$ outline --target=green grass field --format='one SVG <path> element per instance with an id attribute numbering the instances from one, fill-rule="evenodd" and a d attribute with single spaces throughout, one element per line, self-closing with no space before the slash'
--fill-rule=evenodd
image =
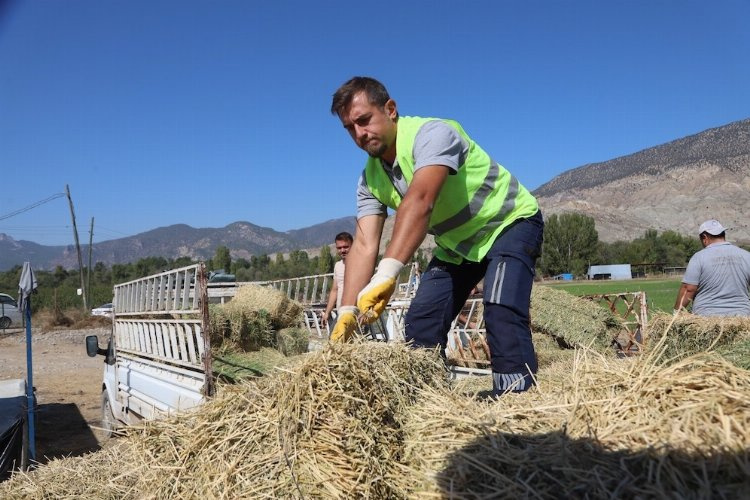
<path id="1" fill-rule="evenodd" d="M 567 282 L 561 281 L 547 282 L 543 284 L 577 295 L 590 295 L 612 293 L 645 291 L 649 309 L 671 313 L 681 282 L 681 276 L 667 279 L 643 279 L 621 280 L 581 281 Z"/>

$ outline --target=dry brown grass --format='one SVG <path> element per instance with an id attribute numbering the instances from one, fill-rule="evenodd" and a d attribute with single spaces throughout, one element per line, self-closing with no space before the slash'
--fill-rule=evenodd
<path id="1" fill-rule="evenodd" d="M 381 498 L 404 497 L 407 492 L 399 474 L 404 442 L 402 428 L 407 408 L 415 402 L 421 389 L 427 385 L 446 387 L 445 369 L 435 353 L 410 350 L 401 344 L 334 344 L 273 377 L 239 386 L 224 387 L 219 397 L 182 418 L 148 424 L 131 430 L 115 451 L 98 452 L 85 459 L 58 460 L 32 474 L 16 476 L 0 493 L 9 498 L 74 498 L 83 491 L 91 498 L 272 498 L 323 497 L 346 498 L 360 497 Z"/>
<path id="2" fill-rule="evenodd" d="M 217 398 L 191 414 L 131 430 L 118 446 L 83 458 L 58 460 L 32 474 L 17 476 L 0 488 L 0 496 L 12 498 L 73 498 L 81 495 L 98 498 L 612 498 L 742 498 L 750 488 L 750 375 L 713 354 L 698 354 L 665 365 L 659 346 L 641 357 L 619 359 L 586 349 L 576 349 L 574 358 L 553 361 L 538 372 L 538 386 L 527 393 L 506 395 L 498 400 L 481 400 L 449 386 L 440 360 L 431 352 L 411 350 L 400 344 L 360 343 L 330 346 L 258 382 L 223 388 Z"/>
<path id="3" fill-rule="evenodd" d="M 93 316 L 89 313 L 81 309 L 73 308 L 62 310 L 57 308 L 55 309 L 45 309 L 38 312 L 33 315 L 31 323 L 34 328 L 38 328 L 43 332 L 61 329 L 81 329 L 111 326 L 113 321 L 109 318 L 101 316 Z"/>
<path id="4" fill-rule="evenodd" d="M 656 356 L 620 360 L 579 349 L 574 363 L 557 362 L 538 373 L 539 388 L 521 395 L 508 395 L 496 402 L 487 403 L 433 390 L 424 392 L 421 403 L 412 407 L 406 430 L 409 448 L 407 475 L 420 484 L 410 494 L 415 497 L 486 498 L 562 498 L 573 497 L 606 498 L 741 498 L 750 488 L 750 374 L 708 354 L 689 358 L 668 367 L 654 363 Z"/>

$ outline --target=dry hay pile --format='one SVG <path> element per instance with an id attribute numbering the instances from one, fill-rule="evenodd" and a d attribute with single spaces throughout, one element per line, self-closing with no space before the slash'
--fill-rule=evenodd
<path id="1" fill-rule="evenodd" d="M 545 333 L 552 336 L 559 341 L 572 347 L 588 347 L 598 350 L 610 349 L 613 339 L 624 330 L 621 322 L 614 314 L 592 301 L 575 296 L 567 292 L 553 289 L 549 287 L 535 285 L 532 290 L 530 316 L 532 330 Z"/>
<path id="2" fill-rule="evenodd" d="M 491 498 L 742 498 L 750 491 L 750 373 L 710 355 L 691 357 L 669 366 L 657 364 L 655 356 L 621 360 L 578 349 L 574 365 L 562 361 L 539 372 L 539 389 L 520 395 L 506 395 L 495 403 L 486 403 L 434 390 L 424 393 L 421 403 L 411 407 L 407 429 L 409 474 L 415 482 L 412 497 Z"/>
<path id="3" fill-rule="evenodd" d="M 5 498 L 145 498 L 287 498 L 312 497 L 355 498 L 390 498 L 407 496 L 411 481 L 403 475 L 404 437 L 402 429 L 409 409 L 425 386 L 446 390 L 448 384 L 445 369 L 436 353 L 422 350 L 414 351 L 401 344 L 338 344 L 309 356 L 289 370 L 253 383 L 224 388 L 218 397 L 195 412 L 170 421 L 154 422 L 134 430 L 113 449 L 101 451 L 82 458 L 57 460 L 31 474 L 15 476 L 0 493 Z"/>
<path id="4" fill-rule="evenodd" d="M 617 498 L 742 498 L 750 488 L 750 374 L 711 354 L 701 354 L 666 365 L 659 350 L 634 358 L 618 359 L 580 348 L 572 361 L 557 361 L 538 372 L 538 388 L 520 395 L 508 394 L 494 402 L 467 396 L 448 387 L 442 365 L 430 351 L 410 350 L 399 344 L 362 343 L 332 346 L 261 382 L 228 388 L 216 400 L 177 420 L 153 423 L 135 430 L 116 447 L 83 458 L 56 460 L 32 474 L 13 477 L 0 495 L 12 498 L 60 498 L 80 496 L 100 498 L 409 498 L 564 497 Z"/>
<path id="5" fill-rule="evenodd" d="M 231 301 L 226 304 L 209 306 L 209 314 L 212 331 L 214 332 L 215 346 L 247 351 L 260 349 L 262 347 L 276 347 L 277 337 L 276 331 L 300 325 L 302 320 L 302 305 L 290 299 L 282 292 L 273 288 L 254 285 L 246 285 L 239 288 Z"/>
<path id="6" fill-rule="evenodd" d="M 552 337 L 543 333 L 532 332 L 532 340 L 534 347 L 538 365 L 540 369 L 559 361 L 566 360 L 571 364 L 575 354 L 575 350 L 561 347 L 559 343 Z"/>
<path id="7" fill-rule="evenodd" d="M 740 367 L 750 368 L 750 318 L 736 317 L 703 317 L 681 312 L 676 316 L 664 314 L 656 314 L 651 318 L 648 329 L 648 346 L 664 346 L 659 348 L 665 360 L 673 360 L 682 358 L 693 354 L 715 350 Z"/>

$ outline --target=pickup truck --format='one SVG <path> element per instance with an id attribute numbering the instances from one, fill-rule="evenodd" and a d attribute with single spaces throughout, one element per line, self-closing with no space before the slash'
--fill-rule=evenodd
<path id="1" fill-rule="evenodd" d="M 98 338 L 94 335 L 85 338 L 88 356 L 104 355 L 102 391 L 102 425 L 110 436 L 121 426 L 135 424 L 141 421 L 162 418 L 197 406 L 213 393 L 210 340 L 207 334 L 208 316 L 208 299 L 205 265 L 201 263 L 114 285 L 112 332 L 105 348 L 100 347 Z"/>

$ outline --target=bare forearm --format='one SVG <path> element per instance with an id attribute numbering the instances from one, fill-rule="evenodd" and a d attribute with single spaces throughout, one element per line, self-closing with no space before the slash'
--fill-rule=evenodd
<path id="1" fill-rule="evenodd" d="M 431 212 L 431 206 L 423 200 L 411 199 L 407 196 L 403 201 L 397 212 L 391 241 L 386 249 L 384 257 L 394 258 L 402 263 L 407 263 L 413 256 L 426 236 L 429 219 Z"/>
<path id="2" fill-rule="evenodd" d="M 337 287 L 334 281 L 334 285 L 331 290 L 329 294 L 328 300 L 324 315 L 328 318 L 336 303 L 337 295 Z"/>
<path id="3" fill-rule="evenodd" d="M 366 249 L 362 244 L 359 249 L 356 239 L 347 257 L 347 263 L 342 300 L 342 305 L 355 305 L 358 293 L 366 286 L 373 274 L 377 257 L 377 249 L 374 251 Z"/>
<path id="4" fill-rule="evenodd" d="M 358 293 L 366 286 L 373 274 L 378 253 L 385 216 L 378 215 L 364 216 L 357 221 L 356 235 L 350 251 L 347 257 L 344 287 L 342 299 L 342 305 L 355 305 Z"/>
<path id="5" fill-rule="evenodd" d="M 675 302 L 674 309 L 678 310 L 688 305 L 693 299 L 697 291 L 697 287 L 694 285 L 688 285 L 683 283 L 680 288 Z"/>

